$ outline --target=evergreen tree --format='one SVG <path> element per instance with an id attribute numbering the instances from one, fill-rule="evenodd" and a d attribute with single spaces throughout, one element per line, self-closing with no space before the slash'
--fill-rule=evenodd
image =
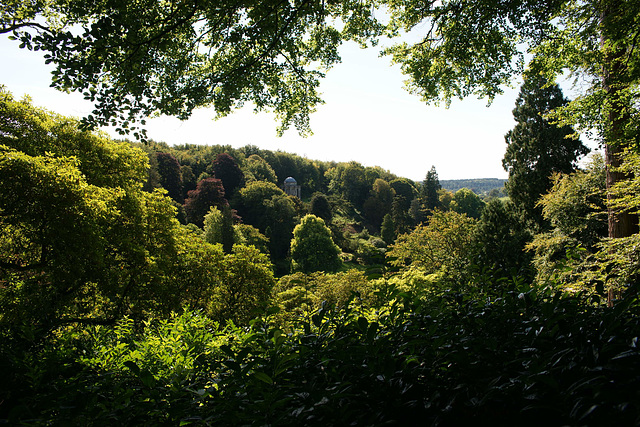
<path id="1" fill-rule="evenodd" d="M 505 135 L 505 140 L 508 145 L 503 160 L 503 167 L 509 174 L 509 178 L 505 185 L 506 191 L 516 206 L 539 228 L 549 228 L 542 217 L 542 208 L 536 205 L 540 197 L 552 188 L 551 176 L 554 172 L 568 174 L 574 172 L 578 158 L 588 153 L 588 149 L 576 138 L 571 137 L 575 132 L 570 126 L 558 127 L 546 120 L 545 115 L 557 108 L 564 106 L 567 102 L 557 84 L 547 85 L 545 78 L 537 76 L 525 79 L 513 111 L 513 116 L 517 123 L 515 127 Z"/>
<path id="2" fill-rule="evenodd" d="M 394 226 L 394 231 L 395 235 L 399 235 L 405 233 L 409 231 L 411 225 L 412 219 L 410 215 L 409 210 L 405 209 L 406 204 L 404 196 L 400 195 L 394 197 L 390 214 L 392 219 L 392 222 Z M 383 226 L 384 224 L 384 218 L 383 220 Z"/>
<path id="3" fill-rule="evenodd" d="M 381 236 L 385 243 L 388 245 L 392 244 L 395 240 L 396 236 L 395 230 L 396 226 L 395 225 L 391 214 L 386 214 L 383 219 L 381 229 Z"/>
<path id="4" fill-rule="evenodd" d="M 526 244 L 531 241 L 531 236 L 521 216 L 512 202 L 504 203 L 498 199 L 494 199 L 485 206 L 481 218 L 474 231 L 475 251 L 474 259 L 479 267 L 491 267 L 492 273 L 506 277 L 511 277 L 515 275 L 531 279 L 532 275 L 531 263 L 532 255 L 524 249 Z"/>
<path id="5" fill-rule="evenodd" d="M 438 191 L 441 187 L 438 176 L 435 166 L 432 166 L 422 183 L 421 191 L 421 195 L 422 203 L 425 209 L 430 211 L 434 210 L 440 206 Z"/>

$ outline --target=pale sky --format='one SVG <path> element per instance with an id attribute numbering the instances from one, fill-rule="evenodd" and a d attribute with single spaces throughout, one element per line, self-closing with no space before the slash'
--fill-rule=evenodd
<path id="1" fill-rule="evenodd" d="M 227 144 L 238 147 L 250 144 L 266 149 L 296 153 L 310 159 L 344 161 L 356 160 L 366 166 L 380 166 L 397 175 L 421 181 L 434 164 L 440 179 L 507 178 L 501 162 L 506 146 L 503 135 L 515 125 L 511 114 L 519 88 L 508 89 L 488 108 L 486 100 L 468 99 L 453 102 L 449 109 L 426 105 L 403 89 L 404 77 L 397 66 L 390 66 L 389 57 L 378 58 L 378 48 L 363 50 L 349 43 L 341 51 L 343 62 L 329 71 L 320 88 L 325 102 L 311 118 L 312 136 L 302 139 L 293 128 L 280 138 L 276 137 L 276 123 L 273 116 L 266 113 L 254 114 L 251 108 L 246 108 L 216 121 L 211 120 L 215 113 L 206 109 L 197 110 L 189 121 L 183 122 L 166 116 L 147 121 L 149 138 L 171 144 Z M 66 94 L 49 88 L 51 66 L 45 65 L 40 53 L 19 49 L 17 43 L 0 36 L 0 53 L 4 64 L 0 69 L 0 82 L 19 99 L 26 93 L 32 97 L 34 104 L 65 115 L 81 117 L 91 112 L 91 105 L 78 94 Z M 115 132 L 105 129 L 115 137 Z"/>

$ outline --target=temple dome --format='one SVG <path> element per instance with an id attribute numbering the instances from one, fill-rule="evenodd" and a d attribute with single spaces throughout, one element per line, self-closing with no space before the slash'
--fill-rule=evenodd
<path id="1" fill-rule="evenodd" d="M 292 177 L 287 177 L 284 181 L 285 184 L 297 184 L 297 181 Z"/>

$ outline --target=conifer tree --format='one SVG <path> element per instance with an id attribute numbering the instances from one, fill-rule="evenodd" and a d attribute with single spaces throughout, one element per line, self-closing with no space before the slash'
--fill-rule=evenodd
<path id="1" fill-rule="evenodd" d="M 422 203 L 425 209 L 430 211 L 434 210 L 440 206 L 438 192 L 441 188 L 438 176 L 435 166 L 432 166 L 422 183 L 421 191 L 421 195 Z"/>
<path id="2" fill-rule="evenodd" d="M 575 132 L 570 126 L 558 127 L 548 121 L 544 116 L 556 108 L 564 106 L 567 102 L 557 84 L 547 85 L 547 81 L 542 76 L 527 78 L 522 86 L 512 115 L 518 124 L 504 136 L 508 147 L 503 159 L 503 167 L 509 174 L 509 178 L 504 187 L 513 202 L 537 227 L 544 229 L 548 227 L 542 216 L 542 208 L 536 205 L 541 196 L 552 188 L 551 176 L 554 172 L 568 174 L 574 172 L 578 158 L 587 154 L 589 150 L 580 141 L 572 136 Z"/>

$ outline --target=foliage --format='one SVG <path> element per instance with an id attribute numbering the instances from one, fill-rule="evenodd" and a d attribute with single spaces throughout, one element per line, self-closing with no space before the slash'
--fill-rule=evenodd
<path id="1" fill-rule="evenodd" d="M 362 165 L 353 161 L 348 163 L 341 163 L 327 171 L 325 176 L 329 182 L 328 185 L 329 192 L 333 194 L 343 194 L 348 201 L 351 202 L 356 209 L 361 209 L 367 197 L 369 191 L 373 183 L 368 180 L 366 170 Z"/>
<path id="2" fill-rule="evenodd" d="M 236 243 L 248 246 L 253 246 L 261 252 L 265 254 L 269 254 L 269 239 L 265 236 L 256 228 L 247 224 L 237 224 L 234 226 L 235 240 Z"/>
<path id="3" fill-rule="evenodd" d="M 476 194 L 469 189 L 463 188 L 455 192 L 455 193 L 450 204 L 450 209 L 459 213 L 463 213 L 472 218 L 479 219 L 485 204 Z"/>
<path id="4" fill-rule="evenodd" d="M 263 181 L 270 182 L 277 185 L 277 177 L 275 172 L 269 163 L 264 160 L 263 158 L 256 154 L 253 154 L 248 157 L 244 163 L 243 172 L 247 182 L 256 181 Z"/>
<path id="5" fill-rule="evenodd" d="M 573 102 L 552 112 L 553 119 L 561 125 L 571 125 L 580 131 L 588 131 L 606 146 L 607 181 L 614 184 L 628 178 L 616 171 L 622 162 L 621 155 L 624 149 L 633 145 L 640 126 L 637 104 L 639 77 L 637 71 L 640 57 L 634 41 L 640 24 L 637 19 L 640 7 L 636 2 L 627 0 L 612 2 L 565 0 L 548 2 L 541 8 L 538 2 L 528 0 L 503 2 L 484 0 L 473 2 L 388 2 L 392 34 L 397 34 L 399 29 L 423 31 L 421 35 L 413 44 L 401 43 L 386 50 L 410 77 L 408 90 L 421 95 L 425 101 L 443 101 L 448 105 L 452 99 L 475 95 L 492 99 L 503 91 L 501 87 L 523 72 L 526 57 L 531 58 L 527 76 L 544 76 L 547 81 L 554 81 L 556 77 L 570 75 L 581 89 Z M 609 210 L 609 237 L 624 237 L 635 233 L 637 220 L 633 215 Z"/>
<path id="6" fill-rule="evenodd" d="M 204 217 L 209 211 L 212 206 L 222 210 L 228 203 L 221 180 L 214 178 L 207 178 L 198 182 L 196 189 L 189 192 L 184 206 L 188 222 L 203 228 Z"/>
<path id="7" fill-rule="evenodd" d="M 393 180 L 388 183 L 394 191 L 396 197 L 403 197 L 401 205 L 401 209 L 405 211 L 409 210 L 411 202 L 417 194 L 414 184 L 409 180 L 405 178 L 398 178 Z"/>
<path id="8" fill-rule="evenodd" d="M 328 199 L 325 194 L 319 193 L 314 193 L 311 199 L 310 204 L 310 213 L 324 220 L 326 224 L 330 224 L 333 216 L 331 205 Z"/>
<path id="9" fill-rule="evenodd" d="M 461 188 L 467 188 L 481 196 L 487 195 L 493 190 L 501 191 L 504 187 L 505 179 L 489 178 L 485 178 L 481 179 L 467 179 L 445 180 L 440 180 L 441 187 L 454 193 Z"/>
<path id="10" fill-rule="evenodd" d="M 2 323 L 29 322 L 46 328 L 71 320 L 110 322 L 128 312 L 137 316 L 154 311 L 162 304 L 163 286 L 163 262 L 175 255 L 175 241 L 172 233 L 178 225 L 175 219 L 175 209 L 162 192 L 147 193 L 142 191 L 147 155 L 125 143 L 114 142 L 99 135 L 78 131 L 77 123 L 32 107 L 27 100 L 15 103 L 9 94 L 3 93 L 2 102 L 3 143 L 0 147 L 0 170 L 3 177 L 0 183 L 0 260 L 3 285 L 0 291 L 3 310 L 1 314 Z"/>
<path id="11" fill-rule="evenodd" d="M 311 214 L 302 218 L 300 224 L 296 225 L 293 231 L 293 238 L 291 241 L 291 256 L 294 262 L 294 269 L 308 273 L 318 271 L 325 271 L 330 272 L 338 270 L 341 266 L 341 262 L 339 256 L 340 250 L 331 238 L 331 232 L 326 226 L 323 220 Z"/>
<path id="12" fill-rule="evenodd" d="M 482 270 L 487 270 L 497 277 L 522 277 L 527 281 L 531 281 L 531 254 L 525 251 L 526 245 L 531 241 L 532 237 L 521 214 L 510 201 L 504 203 L 497 198 L 487 203 L 473 233 L 474 247 L 474 263 L 480 274 L 484 274 Z"/>
<path id="13" fill-rule="evenodd" d="M 43 2 L 31 4 L 5 4 L 0 10 L 0 34 L 11 34 L 24 48 L 46 51 L 45 62 L 54 64 L 52 87 L 77 91 L 94 103 L 94 112 L 85 119 L 89 125 L 117 124 L 124 133 L 137 118 L 163 114 L 185 119 L 198 107 L 213 106 L 218 116 L 223 116 L 247 102 L 252 102 L 257 110 L 273 110 L 281 123 L 280 133 L 293 124 L 301 133 L 309 133 L 308 116 L 321 101 L 317 89 L 324 71 L 341 60 L 337 50 L 343 40 L 357 40 L 363 43 L 381 33 L 381 26 L 374 17 L 371 2 L 349 1 L 326 5 L 322 2 L 263 4 L 244 3 L 221 5 L 215 2 L 175 5 L 152 1 L 141 3 L 119 2 L 89 5 L 74 1 L 66 3 Z"/>
<path id="14" fill-rule="evenodd" d="M 381 227 L 381 236 L 385 243 L 390 245 L 394 242 L 396 238 L 396 234 L 395 230 L 396 228 L 393 220 L 391 214 L 386 214 L 383 219 Z"/>
<path id="15" fill-rule="evenodd" d="M 255 180 L 240 190 L 240 203 L 238 211 L 244 222 L 255 227 L 269 239 L 269 248 L 273 261 L 284 260 L 288 255 L 293 229 L 297 220 L 294 205 L 288 196 L 274 184 Z"/>
<path id="16" fill-rule="evenodd" d="M 183 188 L 181 169 L 180 165 L 175 157 L 169 153 L 161 153 L 156 153 L 157 171 L 160 178 L 159 182 L 162 187 L 167 190 L 169 196 L 175 201 L 180 204 L 184 203 Z"/>
<path id="17" fill-rule="evenodd" d="M 594 267 L 592 255 L 600 250 L 599 243 L 607 234 L 607 226 L 604 196 L 606 176 L 604 162 L 600 155 L 594 154 L 586 168 L 567 175 L 556 175 L 552 176 L 553 188 L 540 199 L 539 203 L 542 208 L 544 216 L 553 228 L 549 232 L 537 234 L 527 248 L 535 253 L 534 263 L 537 271 L 537 282 L 548 283 L 551 278 L 565 288 L 573 290 L 591 288 L 594 281 L 602 281 L 593 275 L 600 267 Z"/>
<path id="18" fill-rule="evenodd" d="M 472 237 L 476 221 L 463 214 L 455 212 L 446 212 L 436 211 L 430 216 L 428 224 L 419 226 L 410 233 L 399 236 L 389 252 L 388 256 L 392 265 L 401 266 L 413 265 L 420 268 L 427 274 L 438 272 L 442 272 L 456 280 L 464 273 L 469 262 L 469 252 L 472 242 Z"/>
<path id="19" fill-rule="evenodd" d="M 252 246 L 234 245 L 232 253 L 225 255 L 223 271 L 218 272 L 219 278 L 215 288 L 212 293 L 212 297 L 207 304 L 206 311 L 211 318 L 221 321 L 230 320 L 238 324 L 246 324 L 251 320 L 264 311 L 269 301 L 272 289 L 275 283 L 272 266 L 266 254 L 261 253 L 258 249 Z"/>
<path id="20" fill-rule="evenodd" d="M 423 207 L 428 211 L 432 211 L 440 206 L 438 192 L 441 188 L 437 173 L 435 166 L 432 166 L 422 183 L 420 190 L 420 196 Z"/>
<path id="21" fill-rule="evenodd" d="M 509 178 L 505 184 L 506 191 L 513 202 L 519 208 L 541 229 L 549 228 L 543 221 L 542 209 L 537 204 L 538 199 L 552 187 L 551 176 L 555 173 L 569 174 L 575 170 L 578 159 L 588 153 L 588 149 L 575 137 L 575 132 L 570 126 L 558 127 L 545 117 L 552 111 L 563 106 L 568 102 L 564 97 L 559 86 L 546 81 L 542 76 L 526 78 L 521 88 L 513 113 L 516 123 L 515 127 L 506 134 L 507 149 L 502 162 L 505 169 L 509 174 Z"/>
<path id="22" fill-rule="evenodd" d="M 203 226 L 204 230 L 204 240 L 212 244 L 220 243 L 223 247 L 224 253 L 230 253 L 235 240 L 234 235 L 234 230 L 232 214 L 231 210 L 229 206 L 224 206 L 222 211 L 216 207 L 211 207 L 208 214 L 204 218 L 204 222 Z"/>
<path id="23" fill-rule="evenodd" d="M 575 238 L 586 248 L 592 248 L 601 238 L 606 237 L 607 229 L 604 204 L 605 182 L 606 177 L 604 161 L 600 155 L 593 155 L 585 171 L 578 171 L 568 175 L 555 175 L 552 180 L 553 186 L 551 190 L 541 198 L 540 202 L 545 218 L 556 228 L 568 236 Z"/>
<path id="24" fill-rule="evenodd" d="M 4 351 L 8 342 L 14 343 L 13 353 L 2 352 L 12 369 L 6 371 L 17 387 L 11 390 L 1 414 L 11 425 L 23 422 L 79 424 L 132 424 L 229 423 L 287 425 L 312 424 L 386 424 L 467 425 L 471 424 L 550 425 L 635 425 L 640 419 L 637 364 L 640 356 L 636 342 L 640 324 L 638 298 L 630 294 L 615 308 L 596 306 L 579 296 L 547 295 L 532 291 L 510 293 L 492 302 L 467 294 L 444 294 L 440 299 L 421 303 L 390 288 L 389 304 L 372 311 L 353 304 L 336 310 L 327 305 L 288 328 L 256 320 L 250 328 L 220 327 L 195 312 L 186 312 L 166 320 L 152 320 L 138 327 L 127 319 L 112 327 L 88 327 L 62 330 L 48 347 L 15 347 L 16 335 L 0 342 Z"/>
<path id="25" fill-rule="evenodd" d="M 17 102 L 10 93 L 0 86 L 0 143 L 30 156 L 44 156 L 50 152 L 56 157 L 75 158 L 78 169 L 84 176 L 88 184 L 103 187 L 121 187 L 126 188 L 137 185 L 145 180 L 148 163 L 146 154 L 124 142 L 115 143 L 103 134 L 82 131 L 78 129 L 78 121 L 33 106 L 29 97 Z"/>
<path id="26" fill-rule="evenodd" d="M 244 184 L 244 175 L 234 158 L 226 153 L 219 153 L 212 165 L 212 172 L 214 177 L 221 180 L 223 185 L 225 194 L 227 199 L 231 199 L 234 195 Z"/>
<path id="27" fill-rule="evenodd" d="M 375 229 L 379 229 L 380 226 L 385 215 L 391 211 L 393 200 L 395 196 L 395 192 L 388 182 L 379 178 L 374 181 L 369 197 L 365 202 L 362 209 L 364 217 L 369 220 Z"/>
<path id="28" fill-rule="evenodd" d="M 302 316 L 309 315 L 323 306 L 347 307 L 352 301 L 355 294 L 359 301 L 370 305 L 375 299 L 375 293 L 377 289 L 377 284 L 367 279 L 364 272 L 355 269 L 351 269 L 344 272 L 332 273 L 322 273 L 318 272 L 306 274 L 301 272 L 297 272 L 280 278 L 274 290 L 274 303 L 280 307 L 281 311 L 278 316 L 290 321 L 295 320 Z"/>

